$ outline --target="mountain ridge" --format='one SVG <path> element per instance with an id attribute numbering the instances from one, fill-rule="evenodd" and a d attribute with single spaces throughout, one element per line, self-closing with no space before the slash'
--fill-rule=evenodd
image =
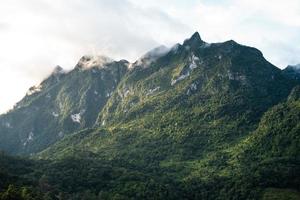
<path id="1" fill-rule="evenodd" d="M 134 63 L 130 63 L 126 60 L 114 61 L 105 57 L 83 57 L 73 70 L 67 73 L 53 74 L 40 84 L 41 88 L 31 88 L 36 92 L 26 97 L 16 105 L 20 106 L 8 114 L 0 116 L 0 148 L 12 154 L 30 155 L 31 163 L 29 173 L 17 172 L 21 185 L 32 186 L 37 193 L 48 194 L 53 199 L 60 194 L 64 194 L 66 199 L 262 199 L 271 192 L 298 195 L 300 175 L 299 141 L 299 82 L 266 60 L 258 49 L 238 44 L 232 40 L 221 43 L 205 43 L 197 31 L 187 40 L 168 49 L 161 47 L 151 50 Z M 24 161 L 15 161 L 9 158 L 7 166 L 14 162 L 21 166 Z M 2 174 L 10 180 L 10 174 Z M 29 185 L 28 179 L 33 180 Z"/>
<path id="2" fill-rule="evenodd" d="M 30 107 L 30 112 L 44 113 L 37 118 L 24 124 L 28 132 L 27 136 L 22 133 L 17 133 L 19 139 L 23 144 L 27 144 L 27 140 L 31 142 L 34 134 L 37 130 L 44 129 L 42 124 L 36 126 L 36 121 L 51 120 L 54 124 L 61 123 L 60 128 L 56 130 L 58 137 L 51 136 L 51 141 L 49 145 L 61 138 L 66 134 L 85 127 L 94 127 L 93 121 L 96 121 L 95 126 L 107 123 L 109 121 L 104 116 L 114 119 L 106 113 L 107 108 L 111 114 L 120 113 L 113 111 L 109 108 L 111 97 L 118 97 L 116 101 L 127 99 L 134 94 L 135 86 L 136 82 L 140 82 L 144 79 L 137 78 L 141 74 L 150 83 L 155 76 L 157 76 L 156 81 L 161 81 L 160 85 L 155 84 L 151 86 L 142 86 L 148 91 L 138 91 L 139 95 L 134 97 L 130 102 L 131 106 L 123 105 L 119 109 L 126 110 L 143 99 L 149 98 L 157 93 L 168 92 L 190 79 L 190 86 L 186 89 L 185 93 L 191 95 L 200 90 L 200 85 L 205 95 L 205 87 L 209 88 L 206 98 L 224 90 L 230 90 L 235 91 L 234 87 L 240 87 L 256 89 L 248 84 L 255 83 L 265 85 L 266 81 L 257 82 L 257 80 L 263 79 L 267 76 L 270 76 L 269 80 L 280 77 L 277 81 L 272 80 L 276 85 L 279 80 L 289 82 L 280 75 L 281 71 L 269 63 L 263 58 L 263 54 L 257 49 L 241 45 L 231 40 L 223 43 L 213 43 L 209 44 L 203 41 L 197 31 L 191 37 L 187 39 L 180 45 L 176 45 L 170 49 L 161 46 L 150 51 L 132 64 L 125 60 L 115 61 L 105 56 L 83 56 L 73 70 L 66 72 L 60 67 L 56 67 L 50 76 L 43 81 L 40 85 L 32 87 L 24 98 L 16 104 L 16 112 L 24 107 Z M 58 110 L 66 110 L 63 107 L 63 100 L 76 105 L 75 100 L 69 99 L 75 97 L 76 101 L 88 101 L 87 97 L 82 96 L 75 94 L 76 90 L 71 91 L 66 97 L 60 96 L 69 90 L 66 88 L 59 92 L 52 94 L 46 91 L 51 91 L 55 88 L 64 88 L 67 83 L 71 89 L 80 82 L 76 83 L 79 79 L 90 81 L 90 78 L 96 83 L 106 84 L 110 78 L 103 76 L 107 70 L 111 73 L 117 73 L 109 76 L 117 76 L 113 82 L 110 80 L 111 89 L 98 96 L 100 92 L 95 89 L 91 91 L 90 87 L 102 87 L 87 82 L 85 88 L 90 91 L 88 96 L 94 99 L 95 105 L 100 104 L 95 102 L 99 98 L 103 101 L 93 113 L 100 112 L 98 116 L 91 117 L 86 109 L 91 103 L 85 105 L 80 108 L 74 109 L 69 106 L 67 113 L 60 115 Z M 46 102 L 51 102 L 55 101 L 48 113 L 38 112 L 39 108 L 33 105 L 33 99 L 39 102 L 40 106 Z M 16 137 L 10 135 L 16 122 L 11 122 L 9 117 L 0 124 L 4 125 L 6 132 L 5 137 Z M 2 115 L 0 119 L 3 119 L 15 111 L 11 110 L 7 115 Z M 234 58 L 244 59 L 244 64 Z M 75 82 L 71 84 L 68 79 L 74 79 Z M 21 111 L 25 117 L 28 111 Z M 127 119 L 123 114 L 118 118 Z M 119 69 L 121 69 L 121 76 L 117 75 Z M 265 67 L 256 67 L 255 63 Z M 289 91 L 284 91 L 286 96 Z M 153 76 L 150 79 L 146 76 Z M 83 126 L 82 123 L 89 123 Z M 160 74 L 161 69 L 164 73 Z M 192 78 L 196 81 L 191 82 Z M 242 58 L 243 54 L 247 56 Z M 175 68 L 177 62 L 179 65 Z M 6 127 L 9 122 L 9 128 Z M 220 62 L 222 65 L 218 66 Z"/>

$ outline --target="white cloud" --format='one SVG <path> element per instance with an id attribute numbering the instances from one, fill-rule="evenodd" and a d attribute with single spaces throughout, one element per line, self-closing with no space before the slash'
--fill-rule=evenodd
<path id="1" fill-rule="evenodd" d="M 30 86 L 39 82 L 58 64 L 68 69 L 72 68 L 83 54 L 103 54 L 116 59 L 124 58 L 133 61 L 150 49 L 161 44 L 169 45 L 181 41 L 198 29 L 203 39 L 209 42 L 215 42 L 233 39 L 241 43 L 257 47 L 263 52 L 267 59 L 281 68 L 288 64 L 294 64 L 300 61 L 300 19 L 300 0 L 294 0 L 208 0 L 67 0 L 1 0 L 0 6 L 0 112 L 4 111 L 10 107 L 24 95 Z"/>
<path id="2" fill-rule="evenodd" d="M 144 52 L 162 43 L 168 44 L 179 36 L 182 37 L 186 35 L 188 28 L 183 24 L 179 23 L 160 10 L 156 9 L 146 9 L 138 7 L 126 0 L 31 0 L 24 1 L 22 0 L 2 0 L 0 4 L 0 85 L 0 113 L 6 110 L 10 107 L 24 95 L 29 87 L 39 82 L 58 64 L 65 68 L 69 69 L 73 67 L 82 55 L 87 54 L 104 54 L 116 59 L 124 58 L 133 61 L 140 55 L 144 54 Z M 168 37 L 171 32 L 174 37 Z"/>

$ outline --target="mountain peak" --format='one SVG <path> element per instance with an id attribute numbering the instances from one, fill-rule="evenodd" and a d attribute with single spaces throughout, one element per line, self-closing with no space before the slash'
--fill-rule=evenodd
<path id="1" fill-rule="evenodd" d="M 201 45 L 205 43 L 201 38 L 199 33 L 197 32 L 195 32 L 190 38 L 185 40 L 183 44 L 184 46 L 188 46 L 195 47 Z"/>
<path id="2" fill-rule="evenodd" d="M 191 39 L 194 39 L 201 40 L 200 34 L 196 31 L 191 37 Z"/>
<path id="3" fill-rule="evenodd" d="M 79 61 L 76 66 L 76 68 L 85 69 L 89 69 L 95 67 L 103 67 L 107 64 L 114 62 L 114 60 L 106 56 L 100 55 L 95 55 L 97 56 L 91 55 L 84 55 Z"/>
<path id="4" fill-rule="evenodd" d="M 52 73 L 54 75 L 61 74 L 65 73 L 64 69 L 60 66 L 58 64 L 54 69 Z"/>

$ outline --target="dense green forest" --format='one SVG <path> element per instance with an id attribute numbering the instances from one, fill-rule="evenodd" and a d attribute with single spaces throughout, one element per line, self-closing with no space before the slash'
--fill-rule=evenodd
<path id="1" fill-rule="evenodd" d="M 121 60 L 85 68 L 86 63 L 90 64 L 93 58 L 83 57 L 73 71 L 54 73 L 41 84 L 41 91 L 28 95 L 9 112 L 0 116 L 0 149 L 7 151 L 0 154 L 0 199 L 87 199 L 165 199 L 260 199 L 266 200 L 277 199 L 300 199 L 300 90 L 298 74 L 281 70 L 266 61 L 261 52 L 254 48 L 241 45 L 233 41 L 209 44 L 201 40 L 199 33 L 195 35 L 153 59 L 153 50 L 132 64 Z"/>

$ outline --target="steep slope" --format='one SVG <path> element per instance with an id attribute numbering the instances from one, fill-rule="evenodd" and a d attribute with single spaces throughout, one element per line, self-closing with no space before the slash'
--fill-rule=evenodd
<path id="1" fill-rule="evenodd" d="M 265 188 L 279 188 L 284 190 L 273 190 L 273 198 L 282 194 L 300 197 L 295 191 L 300 191 L 300 130 L 300 86 L 296 86 L 292 91 L 287 101 L 273 107 L 266 112 L 260 122 L 258 127 L 248 138 L 243 141 L 234 149 L 232 157 L 234 161 L 230 161 L 239 164 L 235 166 L 244 177 L 252 177 L 247 180 L 254 184 L 259 183 L 260 187 Z M 265 193 L 269 193 L 270 189 L 266 189 Z M 286 190 L 283 189 L 293 189 L 284 191 Z"/>
<path id="2" fill-rule="evenodd" d="M 101 56 L 100 57 L 84 56 L 80 60 L 74 70 L 69 72 L 65 72 L 58 66 L 51 75 L 39 85 L 30 88 L 26 95 L 15 107 L 15 108 L 4 115 L 0 116 L 0 149 L 15 154 L 25 154 L 34 153 L 42 150 L 68 134 L 86 127 L 91 127 L 94 123 L 99 113 L 127 70 L 128 62 L 124 61 L 117 62 Z"/>
<path id="3" fill-rule="evenodd" d="M 300 154 L 300 123 L 299 125 L 300 117 L 300 86 L 296 86 L 292 91 L 288 98 L 288 101 L 284 103 L 278 105 L 269 110 L 264 116 L 261 121 L 258 128 L 248 141 L 251 145 L 247 147 L 249 153 L 253 153 L 262 157 L 286 157 L 284 156 L 297 158 Z"/>

